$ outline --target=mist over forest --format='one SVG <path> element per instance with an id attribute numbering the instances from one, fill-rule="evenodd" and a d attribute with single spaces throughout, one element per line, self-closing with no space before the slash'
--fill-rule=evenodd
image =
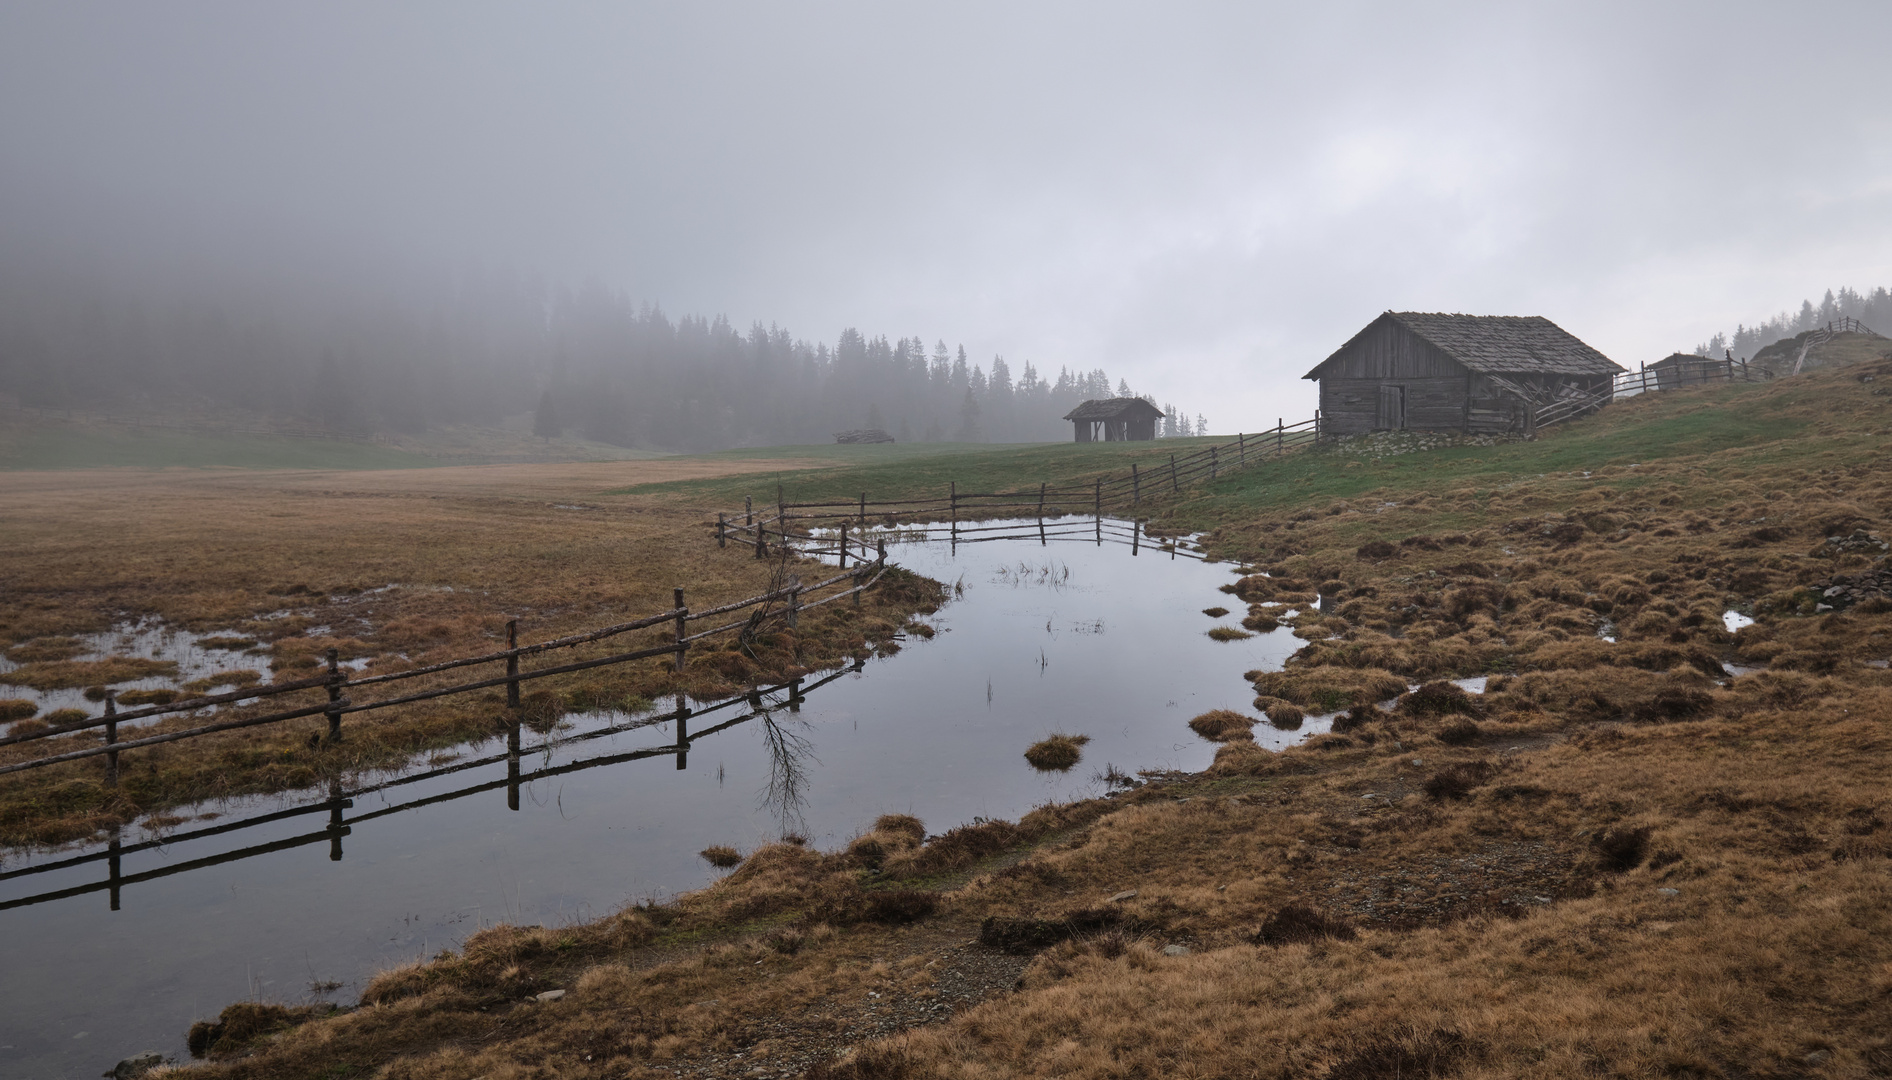
<path id="1" fill-rule="evenodd" d="M 1848 287 L 1827 290 L 1819 304 L 1804 299 L 1797 312 L 1783 311 L 1754 325 L 1738 324 L 1732 332 L 1718 332 L 1708 340 L 1697 345 L 1694 352 L 1698 355 L 1718 358 L 1731 351 L 1738 359 L 1745 359 L 1774 342 L 1795 336 L 1845 317 L 1853 318 L 1881 333 L 1892 333 L 1892 292 L 1881 286 L 1863 294 Z"/>
<path id="2" fill-rule="evenodd" d="M 1069 425 L 1058 418 L 1085 399 L 1132 395 L 1130 386 L 1098 369 L 1041 371 L 1030 361 L 969 357 L 965 348 L 915 334 L 894 338 L 845 328 L 832 343 L 799 338 L 777 324 L 739 327 L 723 316 L 674 315 L 600 286 L 561 288 L 519 275 L 469 273 L 435 289 L 256 285 L 208 298 L 206 288 L 168 289 L 113 280 L 105 274 L 48 273 L 43 265 L 0 267 L 0 399 L 43 408 L 252 420 L 345 433 L 416 433 L 444 425 L 493 425 L 531 412 L 535 433 L 569 435 L 617 446 L 679 451 L 827 442 L 840 430 L 880 427 L 901 441 L 1017 442 L 1068 439 Z M 1192 435 L 1207 426 L 1169 406 L 1164 435 Z"/>

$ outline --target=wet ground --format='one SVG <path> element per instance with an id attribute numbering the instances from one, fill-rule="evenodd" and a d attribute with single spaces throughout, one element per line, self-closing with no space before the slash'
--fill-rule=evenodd
<path id="1" fill-rule="evenodd" d="M 186 1027 L 237 999 L 350 1001 L 372 972 L 453 946 L 478 927 L 498 922 L 552 924 L 595 917 L 629 902 L 704 886 L 716 875 L 695 853 L 717 843 L 747 849 L 788 832 L 837 848 L 883 812 L 914 813 L 936 832 L 981 818 L 1015 818 L 1038 804 L 1103 793 L 1111 771 L 1205 768 L 1215 749 L 1187 731 L 1187 719 L 1215 707 L 1253 713 L 1244 670 L 1275 668 L 1302 643 L 1286 630 L 1225 643 L 1207 637 L 1210 627 L 1235 625 L 1244 606 L 1217 590 L 1234 568 L 1143 547 L 1033 537 L 967 544 L 911 539 L 890 549 L 893 561 L 953 586 L 955 599 L 929 620 L 935 636 L 909 635 L 899 653 L 786 688 L 690 717 L 688 754 L 677 754 L 677 723 L 613 714 L 582 716 L 548 738 L 527 733 L 524 754 L 510 763 L 503 740 L 417 763 L 407 774 L 352 777 L 344 790 L 196 807 L 124 831 L 115 857 L 101 846 L 0 861 L 0 940 L 6 941 L 6 978 L 0 986 L 0 1077 L 94 1077 L 124 1056 L 150 1048 L 181 1057 Z M 1036 773 L 1021 756 L 1027 746 L 1055 732 L 1090 736 L 1080 763 L 1066 773 Z M 1294 733 L 1256 727 L 1261 746 L 1281 746 L 1327 729 L 1314 717 Z M 1233 606 L 1236 613 L 1212 619 L 1202 609 Z M 191 670 L 237 659 L 208 655 Z"/>

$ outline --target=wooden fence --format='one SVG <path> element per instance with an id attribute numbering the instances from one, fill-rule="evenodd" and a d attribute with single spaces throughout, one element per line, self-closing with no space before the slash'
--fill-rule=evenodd
<path id="1" fill-rule="evenodd" d="M 1041 540 L 1074 539 L 1128 544 L 1136 551 L 1147 545 L 1177 554 L 1172 542 L 1148 537 L 1138 519 L 1126 523 L 1104 515 L 1139 508 L 1147 501 L 1179 493 L 1185 487 L 1314 445 L 1320 437 L 1321 419 L 1313 419 L 1215 443 L 1150 466 L 1136 462 L 1125 472 L 1078 483 L 1000 491 L 961 490 L 955 481 L 937 496 L 873 501 L 865 491 L 853 500 L 790 502 L 779 484 L 775 504 L 758 507 L 751 496 L 740 511 L 718 512 L 714 531 L 719 548 L 734 542 L 753 546 L 758 559 L 784 547 L 803 556 L 834 557 L 843 569 L 851 558 L 865 558 L 870 525 L 897 528 L 908 522 L 943 522 L 953 544 L 1035 536 Z M 982 524 L 998 517 L 1013 523 L 995 526 Z M 1021 530 L 1018 519 L 1035 520 L 1036 525 Z"/>
<path id="2" fill-rule="evenodd" d="M 672 609 L 633 620 L 532 645 L 517 645 L 517 619 L 507 622 L 507 649 L 401 671 L 355 677 L 341 667 L 336 649 L 327 651 L 328 672 L 316 677 L 248 687 L 239 690 L 120 712 L 108 691 L 103 715 L 0 738 L 0 747 L 103 729 L 102 743 L 0 766 L 0 775 L 103 755 L 106 759 L 104 784 L 117 787 L 119 756 L 125 751 L 227 731 L 321 715 L 327 718 L 327 740 L 341 740 L 343 716 L 504 686 L 514 738 L 518 738 L 521 685 L 527 681 L 673 654 L 677 671 L 683 671 L 690 646 L 695 642 L 773 619 L 795 626 L 799 612 L 859 594 L 880 580 L 886 569 L 884 543 L 870 554 L 864 551 L 854 567 L 809 586 L 796 582 L 747 599 L 691 612 L 683 588 L 674 589 Z M 325 701 L 252 716 L 240 716 L 179 730 L 122 740 L 120 726 L 137 721 L 315 690 L 325 690 Z M 521 660 L 614 638 L 633 631 L 668 625 L 673 632 L 666 644 L 527 670 L 522 669 Z M 357 703 L 345 695 L 346 690 L 391 685 L 467 667 L 504 664 L 504 674 L 444 687 L 433 687 Z M 689 623 L 752 609 L 753 614 L 690 634 Z"/>

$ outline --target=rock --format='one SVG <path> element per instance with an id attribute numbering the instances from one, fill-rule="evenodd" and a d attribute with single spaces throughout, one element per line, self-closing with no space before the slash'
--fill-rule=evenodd
<path id="1" fill-rule="evenodd" d="M 1833 1056 L 1830 1051 L 1822 1049 L 1806 1054 L 1802 1061 L 1809 1066 L 1817 1066 L 1825 1063 Z"/>
<path id="2" fill-rule="evenodd" d="M 1138 894 L 1137 890 L 1126 890 L 1113 895 L 1109 897 L 1107 902 L 1114 903 L 1124 902 L 1136 898 Z"/>
<path id="3" fill-rule="evenodd" d="M 1163 955 L 1170 957 L 1178 957 L 1190 955 L 1190 950 L 1185 946 L 1173 944 L 1166 946 L 1163 950 Z"/>
<path id="4" fill-rule="evenodd" d="M 1663 887 L 1655 890 L 1659 895 L 1668 896 L 1675 896 L 1679 895 L 1679 889 L 1667 887 Z"/>
<path id="5" fill-rule="evenodd" d="M 555 989 L 536 994 L 534 1000 L 540 1003 L 550 1003 L 560 1001 L 568 992 L 563 989 Z"/>
<path id="6" fill-rule="evenodd" d="M 1422 766 L 1424 763 L 1422 758 L 1411 759 L 1411 764 L 1416 767 L 1418 766 Z"/>
<path id="7" fill-rule="evenodd" d="M 102 1075 L 117 1080 L 126 1080 L 143 1075 L 164 1062 L 162 1054 L 155 1051 L 147 1051 L 122 1060 L 109 1072 Z"/>

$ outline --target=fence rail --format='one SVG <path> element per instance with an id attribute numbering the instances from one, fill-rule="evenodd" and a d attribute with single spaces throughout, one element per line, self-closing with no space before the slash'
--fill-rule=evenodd
<path id="1" fill-rule="evenodd" d="M 0 737 L 0 747 L 56 738 L 103 728 L 103 742 L 0 766 L 0 776 L 97 756 L 106 757 L 105 786 L 117 787 L 120 754 L 130 750 L 233 730 L 322 715 L 328 719 L 327 741 L 341 740 L 343 716 L 504 686 L 516 738 L 523 682 L 673 654 L 677 672 L 683 672 L 690 647 L 700 640 L 773 619 L 794 627 L 801 611 L 859 595 L 879 581 L 886 571 L 885 543 L 861 550 L 854 567 L 808 586 L 797 581 L 758 595 L 699 611 L 690 611 L 682 588 L 674 589 L 672 609 L 633 620 L 532 645 L 517 644 L 518 620 L 507 622 L 508 648 L 403 671 L 355 677 L 341 667 L 337 650 L 328 650 L 326 675 L 254 686 L 230 692 L 119 712 L 112 692 L 106 695 L 103 715 Z M 184 729 L 124 739 L 119 725 L 160 716 L 183 714 L 246 701 L 256 702 L 316 689 L 327 692 L 324 701 L 251 716 L 238 716 Z M 521 667 L 521 660 L 667 624 L 672 628 L 671 640 L 664 644 L 528 670 Z M 403 682 L 469 666 L 504 663 L 505 673 L 469 682 L 358 702 L 344 695 L 349 689 Z M 689 624 L 741 611 L 753 611 L 748 616 L 690 633 Z"/>

